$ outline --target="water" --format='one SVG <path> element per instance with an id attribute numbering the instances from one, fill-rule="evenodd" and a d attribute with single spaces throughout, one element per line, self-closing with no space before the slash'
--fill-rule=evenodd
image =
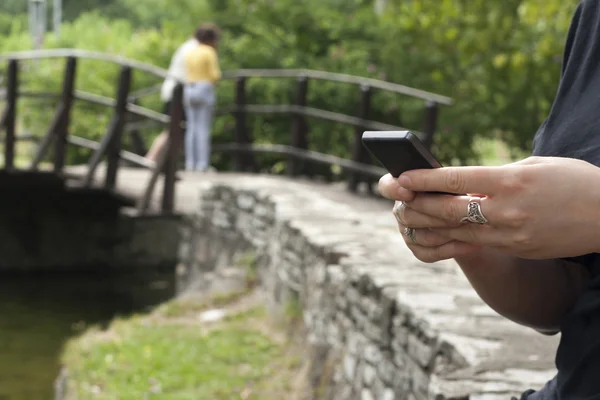
<path id="1" fill-rule="evenodd" d="M 143 278 L 133 275 L 108 276 L 102 275 L 75 276 L 63 274 L 5 276 L 0 274 L 0 400 L 45 400 L 53 398 L 53 383 L 60 370 L 60 354 L 65 341 L 92 324 L 105 325 L 115 316 L 144 310 L 151 306 L 167 300 L 173 296 L 175 286 L 172 273 L 155 274 Z"/>

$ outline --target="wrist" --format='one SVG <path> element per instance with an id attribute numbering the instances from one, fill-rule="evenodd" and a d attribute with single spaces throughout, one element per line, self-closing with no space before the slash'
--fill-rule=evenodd
<path id="1" fill-rule="evenodd" d="M 592 230 L 589 235 L 590 239 L 593 240 L 593 246 L 592 253 L 600 253 L 600 235 L 598 234 L 600 231 L 600 168 L 594 166 L 595 173 L 593 179 L 589 182 L 595 182 L 591 185 L 594 189 L 589 191 L 592 195 L 592 201 L 588 209 L 593 215 L 582 216 L 589 221 L 593 222 Z"/>
<path id="2" fill-rule="evenodd" d="M 460 256 L 453 259 L 458 263 L 461 268 L 471 268 L 471 266 L 476 267 L 481 264 L 485 261 L 485 257 L 486 247 L 483 246 L 465 255 Z"/>

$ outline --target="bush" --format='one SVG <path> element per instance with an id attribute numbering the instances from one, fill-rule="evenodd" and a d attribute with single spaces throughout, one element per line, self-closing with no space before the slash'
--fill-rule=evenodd
<path id="1" fill-rule="evenodd" d="M 151 4 L 132 0 L 113 0 L 110 8 L 75 15 L 73 22 L 65 24 L 60 38 L 48 37 L 44 47 L 77 47 L 127 56 L 166 68 L 173 52 L 190 34 L 200 20 L 213 20 L 223 27 L 224 33 L 220 54 L 223 69 L 250 68 L 307 68 L 375 77 L 451 96 L 456 100 L 455 106 L 443 108 L 434 150 L 444 163 L 478 161 L 472 144 L 475 137 L 500 137 L 516 150 L 529 150 L 534 133 L 548 111 L 558 83 L 563 45 L 575 3 L 556 0 L 508 0 L 501 2 L 444 0 L 425 0 L 414 2 L 388 0 L 384 14 L 376 15 L 371 1 L 308 0 L 304 1 L 228 0 L 152 0 Z M 373 99 L 373 119 L 421 130 L 424 102 L 399 96 L 376 92 Z M 309 82 L 309 106 L 353 115 L 358 107 L 359 88 L 349 85 L 321 82 Z M 353 128 L 325 121 L 309 120 L 311 148 L 348 158 L 353 140 Z M 79 66 L 77 89 L 114 96 L 118 68 L 94 61 L 83 61 Z M 255 104 L 289 103 L 293 98 L 294 84 L 293 80 L 251 79 L 248 83 L 248 100 Z M 263 115 L 250 117 L 248 123 L 256 142 L 290 143 L 290 118 Z M 63 66 L 55 61 L 42 61 L 25 72 L 28 88 L 45 91 L 58 89 Z M 103 134 L 109 114 L 106 110 L 88 110 L 78 103 L 72 133 L 96 139 Z M 11 22 L 10 34 L 0 42 L 1 51 L 22 49 L 29 44 L 28 35 Z M 232 140 L 232 117 L 219 117 L 216 122 L 215 142 Z M 29 107 L 27 125 L 37 132 L 42 131 L 50 115 Z M 219 86 L 219 104 L 232 104 L 234 92 L 233 82 L 221 82 Z M 136 72 L 134 84 L 137 89 L 161 82 L 155 78 Z M 158 96 L 150 96 L 143 104 L 158 110 L 160 106 Z M 271 168 L 279 157 L 263 157 L 262 168 Z M 0 29 L 8 24 L 0 16 Z M 116 11 L 128 20 L 114 18 Z"/>

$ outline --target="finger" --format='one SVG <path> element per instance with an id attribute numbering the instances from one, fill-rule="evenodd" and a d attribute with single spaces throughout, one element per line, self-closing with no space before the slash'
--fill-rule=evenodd
<path id="1" fill-rule="evenodd" d="M 453 240 L 444 236 L 431 231 L 427 229 L 414 229 L 411 237 L 406 230 L 406 226 L 399 222 L 398 223 L 398 227 L 401 234 L 407 245 L 415 245 L 427 247 L 435 247 L 440 246 Z"/>
<path id="2" fill-rule="evenodd" d="M 474 193 L 484 193 L 487 195 L 493 195 L 499 191 L 507 173 L 508 169 L 503 167 L 444 167 L 446 168 L 425 169 L 408 171 L 402 174 L 397 180 L 400 186 L 415 192 L 442 192 L 459 194 Z"/>
<path id="3" fill-rule="evenodd" d="M 436 195 L 432 194 L 418 194 L 414 200 L 406 203 L 406 207 L 417 212 L 440 220 L 447 221 L 446 226 L 458 226 L 462 218 L 467 217 L 469 203 L 474 199 L 469 196 Z M 499 216 L 494 205 L 493 199 L 486 197 L 476 199 L 479 203 L 481 213 L 486 217 L 490 224 L 494 225 L 502 222 L 504 215 Z M 411 221 L 403 219 L 409 226 L 413 226 Z M 405 215 L 409 212 L 405 210 Z M 444 227 L 440 225 L 435 227 Z"/>
<path id="4" fill-rule="evenodd" d="M 481 245 L 493 247 L 503 246 L 507 244 L 510 239 L 510 235 L 507 235 L 504 231 L 496 229 L 488 225 L 469 224 L 465 224 L 457 228 L 433 228 L 432 231 L 440 235 L 453 240 L 477 245 Z"/>
<path id="5" fill-rule="evenodd" d="M 441 235 L 431 231 L 427 229 L 415 229 L 414 236 L 416 243 L 409 243 L 418 245 L 422 247 L 438 247 L 443 245 L 452 241 L 452 239 Z M 406 244 L 409 244 L 408 240 Z"/>
<path id="6" fill-rule="evenodd" d="M 404 203 L 404 207 L 398 209 L 395 215 L 399 221 L 406 226 L 409 226 L 413 228 L 440 228 L 457 227 L 461 225 L 460 218 L 456 220 L 446 220 L 439 218 L 414 210 Z"/>
<path id="7" fill-rule="evenodd" d="M 413 199 L 416 194 L 412 191 L 404 188 L 398 184 L 398 180 L 389 174 L 385 174 L 379 181 L 378 185 L 378 189 L 381 195 L 386 198 L 393 200 L 404 201 L 409 201 Z"/>
<path id="8" fill-rule="evenodd" d="M 481 247 L 474 245 L 456 241 L 452 241 L 437 247 L 426 247 L 413 245 L 409 245 L 410 250 L 412 251 L 416 258 L 427 263 L 431 263 L 443 260 L 464 256 L 479 249 Z"/>

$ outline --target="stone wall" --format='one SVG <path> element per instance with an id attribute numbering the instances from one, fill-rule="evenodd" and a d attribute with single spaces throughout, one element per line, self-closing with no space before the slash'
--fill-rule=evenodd
<path id="1" fill-rule="evenodd" d="M 360 211 L 344 202 L 322 196 L 299 184 L 256 178 L 202 185 L 200 206 L 184 229 L 181 256 L 190 282 L 201 278 L 203 272 L 232 264 L 234 258 L 251 248 L 257 257 L 259 275 L 271 311 L 278 312 L 291 300 L 301 305 L 311 355 L 316 399 L 401 399 L 507 399 L 527 389 L 542 386 L 554 373 L 552 359 L 556 338 L 547 338 L 504 320 L 482 303 L 452 262 L 424 265 L 413 258 L 394 229 L 390 213 Z"/>
<path id="2" fill-rule="evenodd" d="M 28 206 L 20 208 L 14 206 L 0 214 L 0 272 L 22 272 L 72 270 L 81 271 L 98 269 L 107 272 L 111 270 L 128 270 L 165 267 L 172 268 L 177 264 L 180 218 L 165 216 L 136 216 L 132 213 L 123 212 L 109 215 L 95 215 L 92 207 L 87 214 L 79 212 L 73 214 L 67 210 L 60 211 L 53 208 Z"/>

